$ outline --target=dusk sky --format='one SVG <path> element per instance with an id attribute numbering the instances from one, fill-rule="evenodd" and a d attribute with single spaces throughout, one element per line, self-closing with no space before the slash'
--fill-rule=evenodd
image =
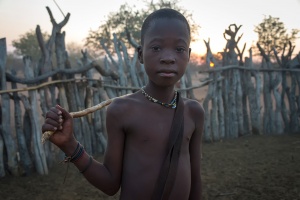
<path id="1" fill-rule="evenodd" d="M 182 0 L 178 3 L 183 8 L 191 12 L 196 23 L 200 25 L 198 41 L 191 45 L 193 51 L 201 54 L 207 52 L 203 40 L 210 38 L 212 52 L 222 51 L 226 42 L 223 36 L 223 32 L 231 24 L 243 25 L 238 36 L 243 33 L 243 37 L 239 44 L 241 47 L 246 41 L 248 50 L 251 45 L 256 43 L 257 38 L 257 34 L 253 31 L 255 26 L 262 22 L 265 16 L 279 17 L 289 31 L 294 28 L 300 29 L 300 0 L 254 0 L 250 1 L 240 0 L 208 0 L 204 1 L 186 0 Z M 10 42 L 18 37 L 31 29 L 34 30 L 38 24 L 43 31 L 51 32 L 52 25 L 45 7 L 49 6 L 57 22 L 62 20 L 63 16 L 55 4 L 53 0 L 0 0 L 0 38 L 6 37 L 9 52 L 14 50 Z M 111 0 L 107 1 L 95 0 L 82 1 L 78 0 L 56 0 L 65 15 L 70 12 L 71 16 L 69 21 L 63 30 L 66 31 L 66 43 L 75 42 L 82 45 L 85 38 L 88 34 L 89 30 L 96 30 L 101 23 L 105 22 L 107 14 L 118 10 L 120 6 L 126 2 L 131 6 L 135 5 L 138 9 L 145 6 L 142 0 Z M 300 52 L 300 39 L 297 39 L 295 53 Z"/>

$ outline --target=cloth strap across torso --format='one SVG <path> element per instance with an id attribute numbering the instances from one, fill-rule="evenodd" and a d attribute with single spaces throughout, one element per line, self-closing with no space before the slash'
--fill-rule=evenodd
<path id="1" fill-rule="evenodd" d="M 183 100 L 178 92 L 177 105 L 174 115 L 170 132 L 169 138 L 168 149 L 168 153 L 165 159 L 161 168 L 159 176 L 155 186 L 154 192 L 151 200 L 165 200 L 169 199 L 169 196 L 172 190 L 177 172 L 178 164 L 180 153 L 181 148 L 184 129 L 184 107 Z"/>

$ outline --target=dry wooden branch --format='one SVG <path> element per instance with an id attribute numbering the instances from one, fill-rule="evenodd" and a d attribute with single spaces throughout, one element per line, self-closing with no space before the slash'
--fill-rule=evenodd
<path id="1" fill-rule="evenodd" d="M 133 39 L 128 29 L 126 28 L 125 28 L 127 39 L 131 45 L 135 48 L 138 48 L 139 44 Z"/>
<path id="2" fill-rule="evenodd" d="M 46 53 L 48 53 L 45 45 L 43 36 L 41 30 L 40 26 L 38 25 L 37 24 L 36 30 L 36 34 L 38 43 L 41 50 L 42 54 L 46 56 Z"/>
<path id="3" fill-rule="evenodd" d="M 209 84 L 210 83 L 214 82 L 218 82 L 224 80 L 224 77 L 220 77 L 215 80 L 213 79 L 209 79 L 198 85 L 189 87 L 182 89 L 178 89 L 178 91 L 187 91 L 200 88 L 205 86 Z"/>
<path id="4" fill-rule="evenodd" d="M 13 75 L 8 72 L 4 73 L 6 74 L 6 80 L 9 82 L 13 82 L 25 84 L 35 84 L 40 82 L 50 77 L 52 77 L 59 74 L 64 74 L 71 75 L 76 74 L 83 73 L 93 68 L 94 68 L 103 76 L 110 76 L 115 80 L 117 80 L 119 78 L 118 74 L 113 71 L 106 71 L 104 70 L 101 62 L 97 63 L 96 61 L 90 61 L 86 66 L 77 68 L 67 69 L 59 69 L 59 68 L 49 72 L 47 72 L 39 76 L 34 77 L 34 79 L 32 79 L 20 78 Z"/>
<path id="5" fill-rule="evenodd" d="M 279 58 L 278 54 L 275 47 L 272 47 L 272 49 L 274 52 L 275 57 L 279 65 L 282 67 L 282 63 L 280 59 Z M 284 51 L 284 50 L 283 49 L 283 51 Z"/>
<path id="6" fill-rule="evenodd" d="M 261 54 L 262 57 L 263 55 L 263 58 L 267 61 L 265 62 L 270 62 L 270 60 L 269 56 L 266 55 L 268 54 L 266 54 L 264 49 L 261 47 L 259 43 L 257 43 L 257 46 Z"/>
<path id="7" fill-rule="evenodd" d="M 252 68 L 244 67 L 236 65 L 230 65 L 222 67 L 221 67 L 210 69 L 200 70 L 197 72 L 202 73 L 206 73 L 222 71 L 233 69 L 237 69 L 249 71 L 262 72 L 284 72 L 282 71 L 291 72 L 300 72 L 300 69 L 298 68 L 267 68 Z"/>
<path id="8" fill-rule="evenodd" d="M 108 49 L 106 45 L 105 44 L 104 40 L 100 40 L 100 43 L 102 47 L 105 51 L 112 63 L 116 68 L 118 65 L 118 64 L 113 57 L 111 53 Z"/>
<path id="9" fill-rule="evenodd" d="M 97 79 L 80 78 L 76 78 L 76 79 L 57 80 L 53 81 L 49 81 L 35 86 L 22 88 L 13 89 L 5 90 L 0 90 L 0 94 L 15 92 L 19 92 L 26 91 L 35 90 L 51 85 L 61 83 L 65 83 L 79 81 L 96 81 L 101 82 L 101 80 Z"/>
<path id="10" fill-rule="evenodd" d="M 77 118 L 82 117 L 94 112 L 103 108 L 107 106 L 112 103 L 113 100 L 123 98 L 131 94 L 127 94 L 119 97 L 117 97 L 110 99 L 109 99 L 100 103 L 96 105 L 85 109 L 81 111 L 75 112 L 71 112 L 70 114 L 72 118 Z M 45 141 L 49 139 L 55 132 L 51 131 L 47 131 L 43 133 L 41 141 L 43 142 L 41 143 L 45 143 Z"/>

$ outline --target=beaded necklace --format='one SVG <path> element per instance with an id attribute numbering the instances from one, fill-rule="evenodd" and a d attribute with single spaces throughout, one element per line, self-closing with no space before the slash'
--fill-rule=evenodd
<path id="1" fill-rule="evenodd" d="M 158 100 L 152 97 L 147 93 L 146 93 L 144 89 L 146 87 L 142 87 L 141 90 L 142 94 L 149 100 L 152 102 L 157 103 L 165 107 L 175 109 L 177 105 L 177 93 L 179 92 L 175 91 L 175 93 L 174 98 L 172 99 L 170 103 L 165 103 Z"/>

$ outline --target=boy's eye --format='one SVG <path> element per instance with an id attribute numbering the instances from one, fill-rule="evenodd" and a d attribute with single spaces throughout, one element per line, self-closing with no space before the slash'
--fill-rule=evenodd
<path id="1" fill-rule="evenodd" d="M 185 48 L 181 47 L 177 47 L 176 50 L 178 52 L 184 52 L 185 50 Z"/>
<path id="2" fill-rule="evenodd" d="M 155 51 L 159 51 L 161 48 L 158 46 L 154 46 L 150 48 Z"/>

